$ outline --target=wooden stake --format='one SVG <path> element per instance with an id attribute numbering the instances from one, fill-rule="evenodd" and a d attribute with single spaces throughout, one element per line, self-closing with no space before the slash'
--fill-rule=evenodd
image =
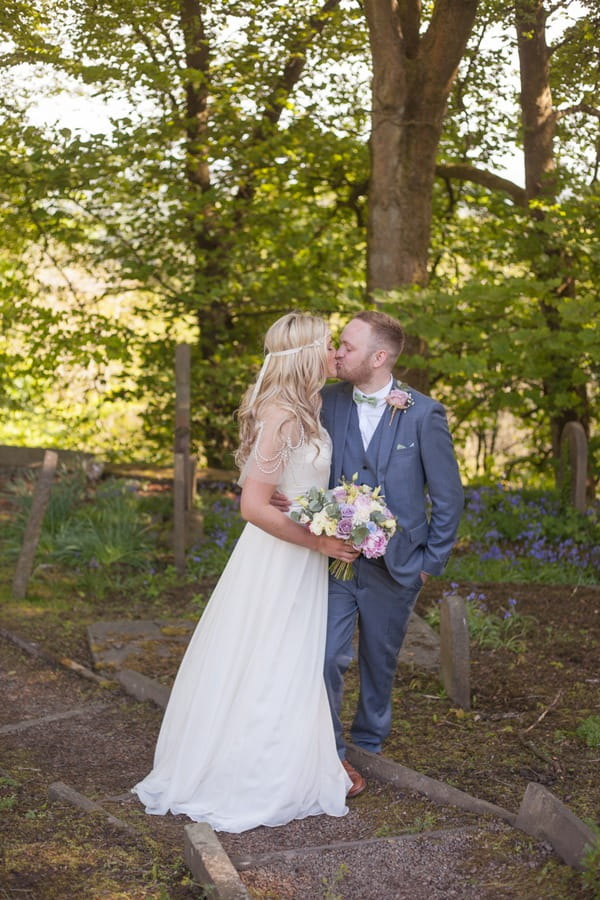
<path id="1" fill-rule="evenodd" d="M 32 572 L 34 559 L 39 539 L 42 524 L 49 498 L 52 482 L 56 471 L 58 460 L 58 454 L 53 451 L 45 451 L 42 468 L 33 496 L 32 503 L 12 584 L 12 596 L 17 599 L 23 599 L 26 595 L 28 583 Z"/>
<path id="2" fill-rule="evenodd" d="M 185 571 L 186 531 L 185 476 L 185 458 L 183 453 L 176 453 L 174 460 L 174 523 L 173 532 L 175 567 L 178 574 L 183 575 Z"/>
<path id="3" fill-rule="evenodd" d="M 174 453 L 184 455 L 184 487 L 185 509 L 191 508 L 192 490 L 192 476 L 190 464 L 190 436 L 191 432 L 190 421 L 191 392 L 190 385 L 191 357 L 191 349 L 189 344 L 180 344 L 176 346 L 175 359 L 175 376 L 176 386 L 175 409 L 175 430 Z"/>

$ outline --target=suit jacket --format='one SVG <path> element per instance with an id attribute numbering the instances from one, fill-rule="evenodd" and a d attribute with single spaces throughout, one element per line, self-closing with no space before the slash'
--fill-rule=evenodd
<path id="1" fill-rule="evenodd" d="M 388 546 L 384 559 L 389 572 L 396 581 L 406 586 L 419 584 L 421 570 L 435 576 L 442 573 L 452 550 L 463 508 L 464 496 L 444 407 L 426 395 L 409 388 L 415 404 L 404 411 L 397 410 L 390 425 L 391 409 L 385 409 L 376 462 L 377 479 L 389 507 L 397 518 L 398 528 Z M 339 483 L 342 472 L 342 460 L 353 402 L 353 386 L 345 381 L 323 387 L 322 422 L 332 438 L 333 448 L 330 487 Z M 431 503 L 426 501 L 426 488 Z M 396 381 L 393 387 L 401 387 Z"/>

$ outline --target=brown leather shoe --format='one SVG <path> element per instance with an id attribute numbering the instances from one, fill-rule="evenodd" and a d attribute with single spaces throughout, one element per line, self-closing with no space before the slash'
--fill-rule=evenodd
<path id="1" fill-rule="evenodd" d="M 352 767 L 346 759 L 342 760 L 342 764 L 346 771 L 352 782 L 352 785 L 347 792 L 347 798 L 353 798 L 360 794 L 366 788 L 366 780 L 357 770 Z"/>

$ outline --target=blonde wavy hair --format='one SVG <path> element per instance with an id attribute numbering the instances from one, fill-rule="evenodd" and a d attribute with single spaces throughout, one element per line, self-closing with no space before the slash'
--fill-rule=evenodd
<path id="1" fill-rule="evenodd" d="M 268 409 L 276 408 L 281 417 L 279 433 L 287 426 L 297 426 L 297 431 L 308 441 L 317 437 L 320 432 L 319 418 L 321 407 L 320 390 L 327 377 L 327 350 L 330 328 L 326 321 L 319 317 L 303 313 L 288 313 L 273 323 L 265 335 L 264 348 L 268 355 L 256 383 L 250 386 L 244 396 L 238 411 L 239 429 L 239 446 L 235 456 L 236 465 L 241 469 L 248 458 L 256 438 L 260 422 L 264 419 Z"/>

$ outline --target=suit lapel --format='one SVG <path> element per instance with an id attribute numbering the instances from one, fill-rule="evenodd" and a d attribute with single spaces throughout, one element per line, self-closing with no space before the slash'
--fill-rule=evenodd
<path id="1" fill-rule="evenodd" d="M 377 460 L 377 475 L 378 483 L 383 485 L 388 462 L 396 440 L 399 424 L 403 417 L 403 413 L 398 410 L 391 421 L 392 407 L 385 409 L 383 413 L 382 432 L 380 438 L 379 448 Z M 399 383 L 394 379 L 392 389 L 397 388 Z"/>
<path id="2" fill-rule="evenodd" d="M 345 383 L 343 390 L 337 393 L 334 411 L 333 433 L 332 436 L 334 451 L 332 468 L 333 472 L 332 484 L 337 484 L 341 479 L 343 456 L 353 403 L 352 394 L 353 388 L 349 383 Z"/>

